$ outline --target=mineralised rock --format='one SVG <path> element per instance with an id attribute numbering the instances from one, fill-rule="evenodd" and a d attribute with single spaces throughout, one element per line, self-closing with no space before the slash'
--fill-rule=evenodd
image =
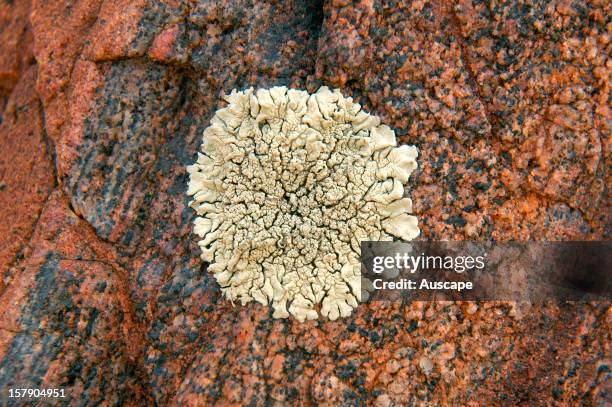
<path id="1" fill-rule="evenodd" d="M 605 304 L 564 304 L 541 306 L 502 303 L 464 304 L 458 303 L 362 304 L 346 319 L 335 321 L 274 320 L 270 309 L 254 303 L 238 308 L 223 299 L 212 277 L 201 264 L 196 239 L 190 234 L 194 213 L 188 207 L 186 166 L 194 162 L 203 130 L 230 90 L 284 86 L 315 91 L 321 86 L 337 87 L 396 131 L 398 142 L 419 147 L 419 169 L 411 176 L 410 191 L 423 239 L 574 240 L 610 239 L 610 117 L 609 106 L 610 4 L 600 0 L 499 2 L 477 1 L 278 1 L 78 0 L 70 2 L 34 0 L 0 2 L 0 273 L 0 393 L 5 396 L 9 387 L 64 387 L 76 402 L 119 404 L 364 404 L 466 404 L 471 400 L 489 400 L 491 404 L 609 404 L 610 308 Z M 425 375 L 419 361 L 429 361 Z"/>

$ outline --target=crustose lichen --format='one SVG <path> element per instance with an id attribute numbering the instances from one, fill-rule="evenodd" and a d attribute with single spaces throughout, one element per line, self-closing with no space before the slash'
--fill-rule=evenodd
<path id="1" fill-rule="evenodd" d="M 360 242 L 366 240 L 393 240 L 393 235 L 409 241 L 419 234 L 416 217 L 412 216 L 412 201 L 404 196 L 404 185 L 416 166 L 417 149 L 413 146 L 396 146 L 395 133 L 387 126 L 381 125 L 378 117 L 367 114 L 350 98 L 343 97 L 338 90 L 331 91 L 326 87 L 311 95 L 304 91 L 276 87 L 269 89 L 234 91 L 227 97 L 228 106 L 217 111 L 204 135 L 197 163 L 188 167 L 190 178 L 188 194 L 194 196 L 190 205 L 197 213 L 194 231 L 201 239 L 202 259 L 208 263 L 226 298 L 244 304 L 252 300 L 265 304 L 272 303 L 275 318 L 284 318 L 291 314 L 301 321 L 317 318 L 318 303 L 322 314 L 332 320 L 350 315 L 361 295 Z"/>

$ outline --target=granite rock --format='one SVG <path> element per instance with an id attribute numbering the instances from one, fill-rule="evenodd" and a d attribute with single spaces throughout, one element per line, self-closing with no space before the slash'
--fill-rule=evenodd
<path id="1" fill-rule="evenodd" d="M 339 88 L 396 130 L 401 142 L 418 146 L 420 169 L 413 174 L 411 194 L 424 239 L 569 240 L 610 239 L 610 201 L 610 3 L 603 1 L 458 1 L 232 0 L 227 2 L 152 0 L 5 1 L 0 5 L 0 215 L 5 221 L 0 228 L 0 392 L 12 387 L 65 387 L 70 404 L 169 404 L 338 405 L 475 404 L 474 400 L 489 400 L 491 404 L 609 404 L 611 311 L 607 304 L 419 303 L 362 304 L 351 317 L 334 322 L 273 320 L 269 309 L 256 304 L 236 308 L 221 298 L 217 285 L 200 260 L 188 204 L 186 166 L 194 161 L 202 132 L 225 94 L 236 88 L 283 85 L 315 91 L 321 84 Z"/>

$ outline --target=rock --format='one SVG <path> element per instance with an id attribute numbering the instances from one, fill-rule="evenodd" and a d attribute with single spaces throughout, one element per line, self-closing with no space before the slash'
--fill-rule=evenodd
<path id="1" fill-rule="evenodd" d="M 393 405 L 390 397 L 386 394 L 380 394 L 375 400 L 374 405 L 377 407 L 389 407 Z"/>
<path id="2" fill-rule="evenodd" d="M 337 405 L 342 402 L 345 388 L 338 378 L 334 376 L 321 375 L 313 377 L 312 398 L 318 403 L 323 403 L 331 405 Z"/>
<path id="3" fill-rule="evenodd" d="M 31 66 L 24 73 L 7 102 L 0 125 L 1 144 L 0 167 L 0 205 L 4 222 L 0 222 L 0 274 L 4 278 L 9 267 L 19 258 L 23 258 L 26 244 L 34 230 L 41 212 L 49 195 L 55 186 L 55 178 L 51 152 L 44 129 L 43 110 L 35 90 L 37 70 L 35 66 Z"/>
<path id="4" fill-rule="evenodd" d="M 419 368 L 421 369 L 422 373 L 428 376 L 432 373 L 433 365 L 432 360 L 426 357 L 421 357 L 419 360 Z"/>
<path id="5" fill-rule="evenodd" d="M 495 404 L 605 403 L 607 338 L 610 327 L 608 304 L 525 305 L 516 319 L 514 308 L 501 303 L 459 305 L 450 319 L 447 304 L 361 304 L 352 317 L 333 322 L 273 320 L 267 309 L 256 304 L 235 307 L 220 298 L 218 287 L 201 262 L 188 207 L 186 166 L 194 161 L 203 129 L 232 88 L 284 85 L 315 91 L 320 85 L 336 86 L 397 131 L 399 142 L 419 146 L 419 170 L 413 176 L 411 194 L 424 239 L 573 240 L 610 239 L 609 176 L 609 4 L 603 1 L 525 2 L 407 2 L 290 0 L 281 2 L 233 0 L 227 2 L 88 0 L 0 2 L 0 218 L 0 393 L 11 387 L 62 386 L 78 404 L 300 404 L 306 403 L 402 405 L 401 390 L 416 404 L 464 405 L 473 398 Z"/>
<path id="6" fill-rule="evenodd" d="M 400 362 L 394 359 L 389 359 L 391 360 L 387 361 L 386 368 L 386 372 L 390 374 L 393 374 L 397 372 L 401 367 L 401 366 Z"/>

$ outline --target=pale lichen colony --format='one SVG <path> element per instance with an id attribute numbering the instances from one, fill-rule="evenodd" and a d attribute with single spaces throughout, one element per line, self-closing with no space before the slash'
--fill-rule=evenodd
<path id="1" fill-rule="evenodd" d="M 268 89 L 234 91 L 226 98 L 228 106 L 217 111 L 205 132 L 197 163 L 188 167 L 190 178 L 188 192 L 193 198 L 190 205 L 197 213 L 194 231 L 201 239 L 202 259 L 210 264 L 208 270 L 213 273 L 227 299 L 244 304 L 254 300 L 264 304 L 272 303 L 275 318 L 285 318 L 291 314 L 301 321 L 318 318 L 319 303 L 321 314 L 332 320 L 350 315 L 361 295 L 360 242 L 365 240 L 384 241 L 396 237 L 412 241 L 419 233 L 416 217 L 412 216 L 412 201 L 404 195 L 404 185 L 416 167 L 417 147 L 404 145 L 397 147 L 394 131 L 337 91 L 322 87 L 314 94 L 282 87 Z"/>

